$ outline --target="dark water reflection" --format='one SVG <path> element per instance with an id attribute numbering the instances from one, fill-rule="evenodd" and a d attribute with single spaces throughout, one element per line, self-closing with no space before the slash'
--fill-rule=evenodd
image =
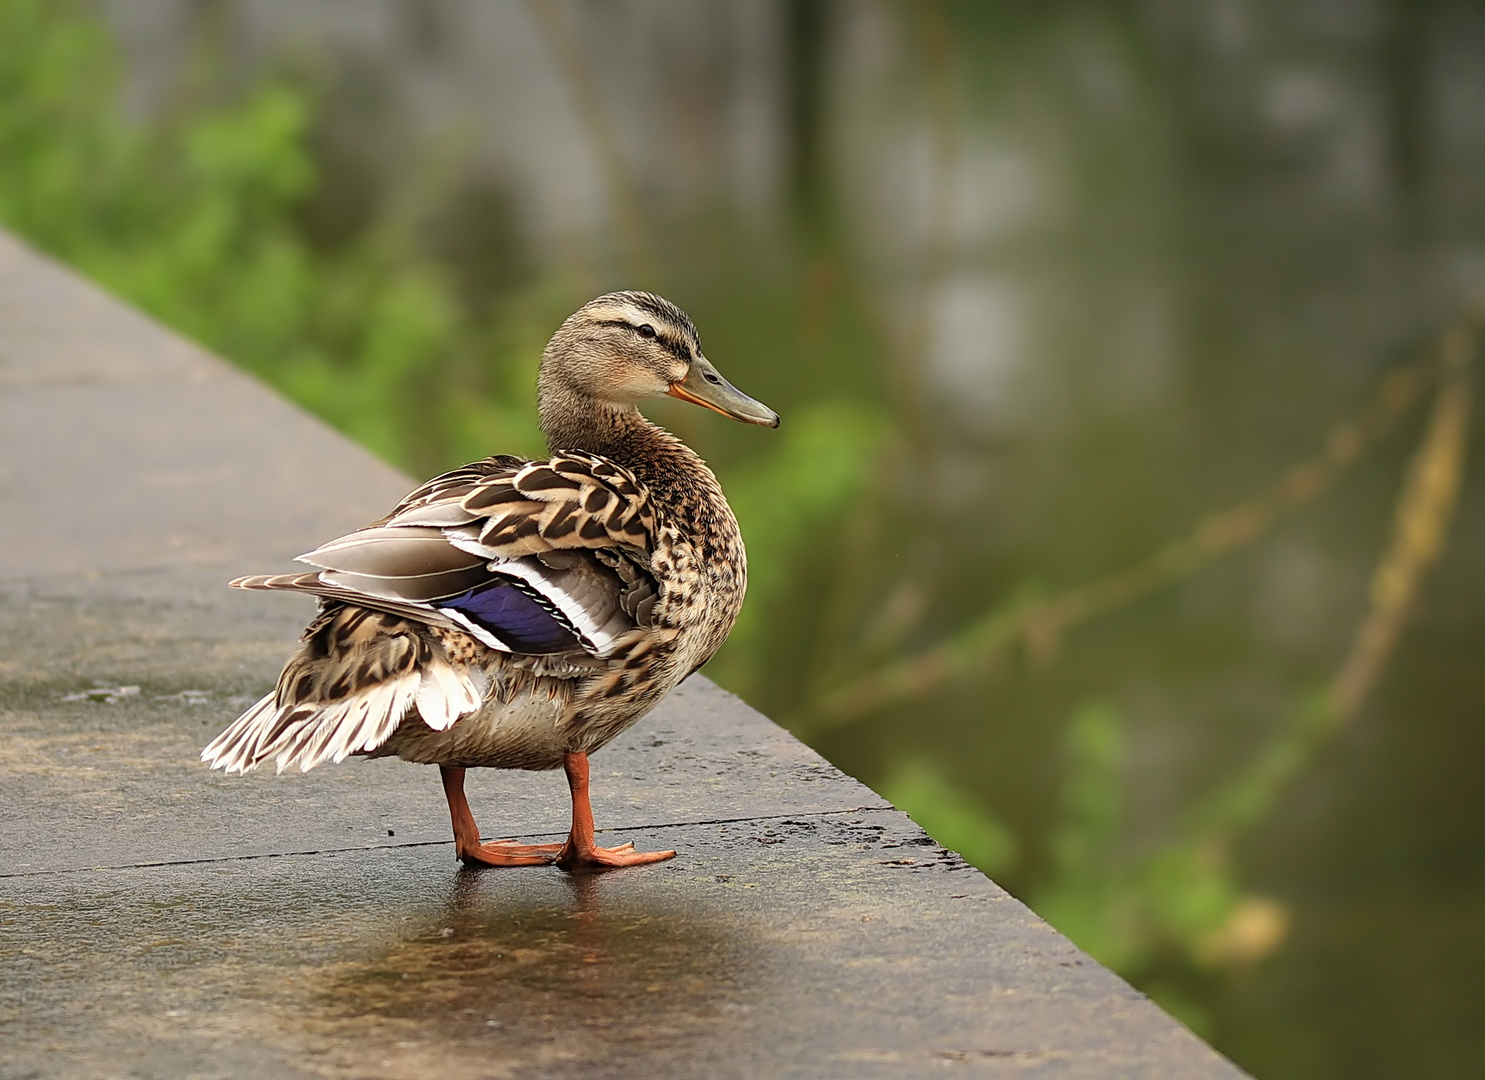
<path id="1" fill-rule="evenodd" d="M 1354 720 L 1319 741 L 1219 844 L 1187 844 L 1195 811 L 1271 749 L 1334 676 L 1366 615 L 1406 467 L 1425 430 L 1426 394 L 1320 495 L 1221 557 L 1028 650 L 1023 641 L 905 695 L 842 715 L 826 699 L 1027 597 L 1056 594 L 1134 563 L 1308 459 L 1485 286 L 1485 7 L 1461 0 L 1229 0 L 1019 4 L 759 3 L 561 5 L 604 108 L 582 116 L 536 22 L 515 5 L 381 5 L 352 27 L 331 4 L 237 4 L 240 55 L 269 57 L 288 40 L 317 39 L 346 71 L 317 134 L 325 187 L 376 174 L 394 191 L 415 129 L 471 124 L 484 197 L 451 234 L 472 239 L 444 262 L 462 289 L 494 293 L 468 338 L 388 407 L 410 435 L 396 454 L 419 473 L 511 445 L 509 424 L 426 423 L 429 400 L 491 400 L 525 417 L 533 351 L 557 317 L 600 288 L 641 285 L 667 292 L 692 312 L 720 369 L 785 416 L 776 437 L 674 409 L 660 414 L 715 462 L 743 522 L 754 564 L 748 613 L 710 673 L 909 809 L 1263 1078 L 1475 1075 L 1485 1057 L 1485 736 L 1484 485 L 1473 435 L 1448 545 L 1410 605 L 1411 620 Z M 724 990 L 729 943 L 663 932 L 666 918 L 592 903 L 507 910 L 470 879 L 418 937 L 336 987 L 361 1009 L 427 1017 L 468 1039 L 491 1021 L 525 1031 L 551 1008 L 580 1026 L 650 995 L 679 1016 Z M 169 36 L 119 17 L 140 58 L 156 61 Z M 1099 918 L 1146 927 L 1122 940 Z"/>

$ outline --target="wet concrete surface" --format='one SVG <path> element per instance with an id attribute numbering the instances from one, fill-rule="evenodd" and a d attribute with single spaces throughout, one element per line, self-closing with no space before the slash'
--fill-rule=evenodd
<path id="1" fill-rule="evenodd" d="M 1026 1075 L 1218 1075 L 1215 1058 L 1171 1023 L 1158 1035 L 1150 1030 L 1151 1006 L 977 873 L 937 848 L 897 811 L 638 829 L 627 834 L 639 844 L 679 848 L 679 859 L 647 870 L 574 877 L 548 868 L 513 873 L 456 870 L 445 847 L 413 847 L 74 874 L 0 882 L 6 946 L 0 1001 L 12 1037 L 18 1012 L 30 1016 L 0 1076 L 52 1075 L 661 1076 L 901 1076 L 948 1070 Z"/>
<path id="2" fill-rule="evenodd" d="M 290 555 L 381 513 L 409 483 L 260 387 L 0 235 L 0 1080 L 63 1077 L 894 1077 L 948 1075 L 1095 1077 L 1239 1077 L 1239 1071 L 883 801 L 745 705 L 698 676 L 593 761 L 597 823 L 644 848 L 677 848 L 673 862 L 579 877 L 549 867 L 471 871 L 457 867 L 435 770 L 393 761 L 354 761 L 304 774 L 222 777 L 198 764 L 199 747 L 271 683 L 310 610 L 294 598 L 226 591 L 231 575 L 279 569 Z M 567 827 L 567 799 L 560 775 L 472 772 L 468 790 L 485 836 L 556 837 Z"/>

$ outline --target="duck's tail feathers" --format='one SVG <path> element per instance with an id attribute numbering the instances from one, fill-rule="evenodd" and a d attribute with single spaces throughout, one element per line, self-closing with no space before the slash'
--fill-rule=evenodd
<path id="1" fill-rule="evenodd" d="M 202 751 L 201 759 L 212 768 L 243 774 L 272 758 L 279 773 L 295 765 L 305 772 L 327 760 L 338 763 L 353 753 L 370 753 L 385 743 L 413 706 L 430 729 L 446 730 L 462 717 L 477 710 L 482 702 L 481 689 L 469 675 L 440 660 L 433 660 L 422 671 L 377 684 L 341 702 L 320 706 L 304 703 L 278 704 L 276 691 L 268 693 L 228 727 Z"/>
<path id="2" fill-rule="evenodd" d="M 203 762 L 231 773 L 244 773 L 271 759 L 280 773 L 294 766 L 305 772 L 326 761 L 338 763 L 353 753 L 374 751 L 388 739 L 414 703 L 421 679 L 416 673 L 381 682 L 343 700 L 319 706 L 301 703 L 278 706 L 275 692 L 265 696 L 202 751 Z"/>
<path id="3" fill-rule="evenodd" d="M 337 606 L 322 611 L 306 631 L 300 650 L 287 664 L 275 689 L 242 715 L 203 750 L 202 759 L 214 768 L 241 773 L 273 759 L 279 772 L 295 765 L 304 772 L 326 761 L 340 762 L 353 753 L 371 753 L 383 746 L 413 709 L 432 730 L 445 730 L 480 707 L 490 683 L 481 668 L 450 656 L 438 631 L 400 617 L 355 606 Z"/>
<path id="4" fill-rule="evenodd" d="M 263 734 L 271 727 L 277 716 L 276 692 L 270 692 L 239 717 L 201 752 L 201 760 L 214 769 L 221 768 L 230 773 L 243 773 L 256 766 L 261 759 L 254 754 L 262 741 Z"/>

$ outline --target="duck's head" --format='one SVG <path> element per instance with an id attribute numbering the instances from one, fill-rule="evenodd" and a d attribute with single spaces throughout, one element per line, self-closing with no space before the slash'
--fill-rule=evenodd
<path id="1" fill-rule="evenodd" d="M 562 324 L 544 351 L 538 383 L 544 422 L 550 410 L 612 407 L 627 410 L 647 399 L 669 396 L 691 402 L 746 423 L 777 427 L 780 419 L 774 411 L 733 387 L 703 355 L 695 325 L 679 307 L 660 297 L 646 292 L 619 292 L 603 295 L 583 306 Z"/>

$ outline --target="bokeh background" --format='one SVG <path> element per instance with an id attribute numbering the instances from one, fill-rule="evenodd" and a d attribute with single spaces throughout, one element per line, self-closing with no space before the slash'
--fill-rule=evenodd
<path id="1" fill-rule="evenodd" d="M 1485 1076 L 1485 608 L 1485 495 L 1468 418 L 1472 322 L 1485 280 L 1485 4 L 1460 0 L 716 0 L 215 0 L 0 0 L 0 222 L 256 374 L 418 477 L 494 452 L 540 453 L 532 384 L 541 345 L 560 319 L 593 294 L 619 287 L 659 290 L 691 311 L 720 370 L 785 416 L 776 434 L 664 403 L 654 412 L 712 460 L 743 521 L 754 577 L 745 618 L 708 673 L 881 791 L 1261 1079 Z"/>

